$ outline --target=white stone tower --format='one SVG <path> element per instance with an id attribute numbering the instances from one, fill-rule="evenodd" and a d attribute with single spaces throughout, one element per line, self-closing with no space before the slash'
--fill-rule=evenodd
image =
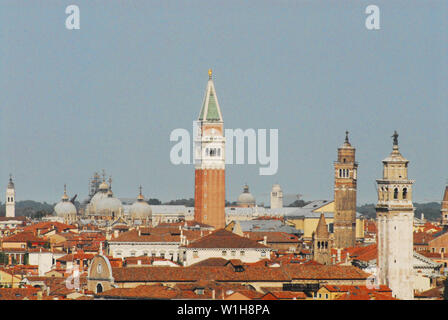
<path id="1" fill-rule="evenodd" d="M 409 161 L 403 157 L 399 151 L 398 144 L 398 135 L 396 130 L 394 134 L 393 150 L 389 157 L 383 160 L 383 178 L 377 180 L 378 190 L 378 202 L 376 207 L 378 230 L 378 271 L 379 283 L 388 286 L 392 289 L 393 296 L 399 299 L 410 300 L 414 298 L 413 289 L 413 227 L 414 209 L 412 201 L 412 187 L 414 180 L 408 180 L 408 165 Z"/>
<path id="2" fill-rule="evenodd" d="M 271 209 L 283 208 L 283 193 L 281 188 L 279 184 L 274 184 L 271 191 L 270 198 L 270 203 Z"/>
<path id="3" fill-rule="evenodd" d="M 6 217 L 15 217 L 15 188 L 14 184 L 12 180 L 12 176 L 10 174 L 10 177 L 6 192 Z"/>

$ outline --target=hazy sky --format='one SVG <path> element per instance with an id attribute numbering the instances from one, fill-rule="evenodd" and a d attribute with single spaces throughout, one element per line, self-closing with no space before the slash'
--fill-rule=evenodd
<path id="1" fill-rule="evenodd" d="M 333 164 L 346 129 L 350 131 L 350 140 L 357 149 L 358 173 L 358 204 L 376 201 L 375 180 L 382 175 L 382 161 L 392 150 L 392 132 L 398 130 L 401 153 L 410 160 L 409 175 L 415 180 L 414 201 L 440 201 L 448 174 L 448 50 L 448 1 L 436 1 L 175 1 L 16 1 L 0 0 L 0 190 L 6 188 L 8 173 L 14 174 L 18 200 L 59 201 L 66 182 L 70 196 L 77 193 L 82 200 L 87 196 L 89 178 L 94 171 L 104 169 L 113 176 L 113 191 L 117 197 L 136 197 L 140 183 L 146 196 L 167 200 L 194 196 L 194 169 L 192 165 L 173 166 L 169 160 L 170 149 L 175 144 L 169 141 L 170 132 L 177 127 L 191 130 L 192 122 L 198 117 L 208 77 L 207 70 L 213 67 L 215 84 L 226 128 L 279 128 L 279 170 L 275 176 L 258 176 L 259 165 L 233 165 L 226 168 L 226 199 L 234 201 L 247 181 L 258 202 L 267 202 L 272 183 L 280 182 L 285 194 L 303 194 L 304 199 L 333 199 Z M 377 4 L 381 11 L 381 30 L 370 31 L 365 28 L 365 7 L 370 4 Z M 81 30 L 65 29 L 65 7 L 75 3 L 80 7 Z M 0 201 L 4 202 L 4 192 L 0 191 Z"/>

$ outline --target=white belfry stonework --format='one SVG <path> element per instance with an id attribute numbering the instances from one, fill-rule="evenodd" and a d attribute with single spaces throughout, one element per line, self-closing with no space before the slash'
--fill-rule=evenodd
<path id="1" fill-rule="evenodd" d="M 279 184 L 274 184 L 271 191 L 270 198 L 270 205 L 271 209 L 274 209 L 283 208 L 283 193 L 281 188 Z"/>
<path id="2" fill-rule="evenodd" d="M 377 179 L 378 193 L 378 202 L 376 207 L 378 230 L 378 275 L 380 284 L 389 286 L 392 290 L 393 296 L 399 299 L 411 300 L 414 298 L 413 287 L 413 230 L 414 208 L 412 202 L 412 187 L 414 180 L 408 180 L 408 160 L 401 155 L 398 149 L 398 134 L 395 132 L 393 150 L 389 157 L 383 160 L 383 179 Z"/>
<path id="3" fill-rule="evenodd" d="M 11 175 L 10 177 L 6 192 L 6 217 L 15 217 L 15 188 Z"/>

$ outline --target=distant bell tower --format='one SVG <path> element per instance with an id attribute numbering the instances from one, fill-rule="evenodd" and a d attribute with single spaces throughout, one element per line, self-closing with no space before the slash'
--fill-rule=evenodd
<path id="1" fill-rule="evenodd" d="M 6 217 L 15 217 L 15 188 L 14 184 L 12 180 L 12 176 L 10 175 L 9 181 L 6 192 Z"/>
<path id="2" fill-rule="evenodd" d="M 279 184 L 274 184 L 272 188 L 270 196 L 270 205 L 271 209 L 283 208 L 283 193 L 281 188 Z"/>
<path id="3" fill-rule="evenodd" d="M 321 215 L 315 233 L 314 231 L 312 236 L 313 240 L 313 260 L 322 264 L 327 265 L 331 264 L 331 247 L 330 236 L 327 225 L 325 220 L 324 213 L 321 213 Z"/>
<path id="4" fill-rule="evenodd" d="M 444 194 L 442 202 L 441 211 L 442 221 L 441 219 L 441 224 L 444 229 L 447 229 L 448 227 L 448 180 L 446 185 Z"/>
<path id="5" fill-rule="evenodd" d="M 358 165 L 355 161 L 355 148 L 350 145 L 347 130 L 344 144 L 338 150 L 338 158 L 334 165 L 334 174 L 335 178 L 334 187 L 334 203 L 335 207 L 334 218 L 334 244 L 335 248 L 342 248 L 353 247 L 356 242 L 356 204 L 357 182 L 357 171 Z"/>
<path id="6" fill-rule="evenodd" d="M 398 144 L 398 135 L 396 131 L 393 136 L 393 150 L 389 156 L 383 160 L 383 179 L 377 179 L 377 184 L 378 202 L 376 206 L 378 233 L 377 237 L 378 255 L 378 275 L 380 284 L 389 286 L 392 290 L 393 296 L 399 299 L 404 299 L 409 300 L 414 298 L 413 289 L 413 229 L 414 209 L 412 201 L 412 188 L 414 180 L 408 180 L 408 165 L 409 161 L 403 157 L 399 151 Z"/>
<path id="7" fill-rule="evenodd" d="M 212 78 L 212 71 L 210 68 L 209 76 L 204 99 L 197 124 L 195 138 L 195 220 L 202 223 L 210 225 L 218 229 L 225 227 L 225 141 L 223 125 L 223 120 Z"/>

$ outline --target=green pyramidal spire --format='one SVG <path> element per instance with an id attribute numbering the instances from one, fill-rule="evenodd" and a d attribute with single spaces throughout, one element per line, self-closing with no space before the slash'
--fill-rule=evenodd
<path id="1" fill-rule="evenodd" d="M 198 121 L 213 121 L 222 122 L 222 116 L 215 90 L 214 85 L 212 78 L 212 72 L 210 68 L 209 73 L 209 80 L 207 84 L 206 92 Z"/>

